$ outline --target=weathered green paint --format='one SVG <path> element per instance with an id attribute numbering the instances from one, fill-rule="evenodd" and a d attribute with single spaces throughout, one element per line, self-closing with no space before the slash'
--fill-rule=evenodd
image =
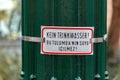
<path id="1" fill-rule="evenodd" d="M 95 30 L 95 37 L 102 37 L 106 32 L 106 0 L 22 0 L 22 35 L 27 36 L 39 37 L 41 36 L 40 32 L 41 33 L 40 29 L 41 25 L 60 26 L 78 26 L 78 27 L 82 26 L 87 27 L 93 26 Z M 80 80 L 81 77 L 81 80 L 105 80 L 105 76 L 104 72 L 106 71 L 106 49 L 105 42 L 103 43 L 98 43 L 94 45 L 94 55 L 90 56 L 62 56 L 44 55 L 40 54 L 40 43 L 26 42 L 28 41 L 22 41 L 22 66 L 22 70 L 24 73 L 24 80 L 56 80 L 54 79 L 61 80 Z M 95 79 L 95 78 L 96 73 L 100 75 L 100 79 Z"/>

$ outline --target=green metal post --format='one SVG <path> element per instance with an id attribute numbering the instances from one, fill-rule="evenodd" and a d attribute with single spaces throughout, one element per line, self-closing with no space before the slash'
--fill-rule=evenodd
<path id="1" fill-rule="evenodd" d="M 106 0 L 22 0 L 22 35 L 25 36 L 37 37 L 41 37 L 41 25 L 50 26 L 62 26 L 89 27 L 94 27 L 95 31 L 94 33 L 96 38 L 99 37 L 103 37 L 104 34 L 106 34 Z M 94 53 L 93 55 L 85 56 L 65 56 L 58 55 L 60 56 L 50 55 L 46 55 L 40 54 L 40 43 L 30 42 L 26 41 L 22 41 L 22 67 L 21 80 L 106 80 L 106 73 L 105 75 L 106 69 L 106 49 L 105 42 L 103 43 L 98 43 L 94 44 Z"/>

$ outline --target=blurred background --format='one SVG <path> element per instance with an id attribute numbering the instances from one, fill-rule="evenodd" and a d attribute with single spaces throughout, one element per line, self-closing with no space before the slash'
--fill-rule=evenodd
<path id="1" fill-rule="evenodd" d="M 21 69 L 21 34 L 21 0 L 0 0 L 0 80 L 19 80 L 19 76 Z M 109 72 L 110 78 L 110 80 L 120 80 L 120 0 L 107 0 L 107 32 L 108 36 L 107 49 L 107 68 Z"/>
<path id="2" fill-rule="evenodd" d="M 19 80 L 20 71 L 21 67 L 21 40 L 20 42 L 21 34 L 21 27 L 20 29 L 21 25 L 21 0 L 0 0 L 0 80 Z"/>
<path id="3" fill-rule="evenodd" d="M 110 80 L 120 80 L 120 0 L 107 0 L 107 5 L 108 3 L 107 8 L 107 32 L 108 36 L 107 47 L 107 66 L 110 76 Z"/>

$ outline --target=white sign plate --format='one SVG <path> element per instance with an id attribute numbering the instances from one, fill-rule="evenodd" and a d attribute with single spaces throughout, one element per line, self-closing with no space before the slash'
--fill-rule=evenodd
<path id="1" fill-rule="evenodd" d="M 42 34 L 42 38 L 44 38 L 44 42 L 42 42 L 41 47 L 41 52 L 42 54 L 57 55 L 92 55 L 93 53 L 93 43 L 91 42 L 91 38 L 95 37 L 94 36 L 94 28 L 92 27 L 67 27 L 51 26 L 42 26 L 41 32 Z"/>

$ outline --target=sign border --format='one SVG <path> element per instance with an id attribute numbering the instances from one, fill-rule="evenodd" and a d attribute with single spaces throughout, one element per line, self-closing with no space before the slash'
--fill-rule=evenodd
<path id="1" fill-rule="evenodd" d="M 47 29 L 54 29 L 67 30 L 89 30 L 93 33 L 92 34 L 91 38 L 94 38 L 94 27 L 68 27 L 64 26 L 66 27 L 56 26 L 41 26 L 42 27 L 41 30 L 41 34 L 43 39 L 44 37 L 44 30 Z M 91 41 L 91 51 L 89 52 L 67 52 L 69 51 L 65 52 L 49 52 L 45 51 L 43 47 L 44 47 L 44 42 L 42 42 L 41 45 L 41 52 L 42 54 L 53 55 L 93 55 L 93 44 Z"/>

